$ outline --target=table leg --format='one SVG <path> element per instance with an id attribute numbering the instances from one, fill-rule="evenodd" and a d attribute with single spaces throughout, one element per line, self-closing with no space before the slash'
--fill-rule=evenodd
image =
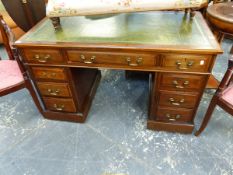
<path id="1" fill-rule="evenodd" d="M 195 10 L 190 8 L 186 9 L 185 10 L 185 14 L 186 16 L 189 12 L 190 14 L 190 19 L 192 19 L 195 15 Z"/>
<path id="2" fill-rule="evenodd" d="M 60 19 L 59 17 L 52 17 L 50 18 L 51 20 L 55 30 L 57 30 L 61 28 Z"/>

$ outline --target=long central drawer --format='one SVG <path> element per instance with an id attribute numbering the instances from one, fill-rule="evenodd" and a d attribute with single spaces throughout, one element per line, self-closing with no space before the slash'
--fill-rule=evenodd
<path id="1" fill-rule="evenodd" d="M 68 58 L 68 62 L 88 64 L 103 64 L 112 65 L 127 66 L 131 66 L 135 67 L 139 66 L 147 66 L 151 67 L 156 65 L 156 58 L 157 56 L 153 54 L 140 54 L 128 53 L 100 52 L 81 51 L 77 50 L 68 50 L 67 53 Z"/>

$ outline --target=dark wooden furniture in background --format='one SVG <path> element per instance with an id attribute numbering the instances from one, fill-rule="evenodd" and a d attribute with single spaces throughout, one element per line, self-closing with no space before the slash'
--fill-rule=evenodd
<path id="1" fill-rule="evenodd" d="M 206 17 L 209 24 L 219 42 L 220 44 L 225 34 L 233 35 L 233 14 L 232 16 L 233 10 L 233 2 L 228 2 L 224 3 L 220 3 L 214 4 L 208 7 Z"/>
<path id="2" fill-rule="evenodd" d="M 207 19 L 215 35 L 219 42 L 220 44 L 223 39 L 225 34 L 229 35 L 233 35 L 233 2 L 228 2 L 226 3 L 221 3 L 212 5 L 207 8 Z M 228 69 L 215 94 L 210 104 L 206 114 L 204 118 L 200 128 L 195 134 L 197 137 L 204 130 L 208 123 L 210 119 L 216 105 L 218 105 L 228 112 L 232 115 L 233 115 L 233 104 L 229 104 L 223 97 L 225 93 L 229 90 L 229 85 L 231 85 L 232 87 L 231 80 L 232 82 L 233 61 L 233 47 L 232 45 L 231 51 L 231 55 L 229 59 L 229 65 Z"/>
<path id="3" fill-rule="evenodd" d="M 43 19 L 46 15 L 46 9 L 45 0 L 2 0 L 2 2 L 4 5 L 7 11 L 11 17 L 19 27 L 25 31 L 27 31 L 33 27 L 36 23 Z"/>
<path id="4" fill-rule="evenodd" d="M 212 74 L 209 78 L 206 88 L 213 89 L 217 89 L 219 85 L 219 82 Z M 220 34 L 218 30 L 217 31 L 215 27 L 213 28 L 212 29 L 215 34 L 215 35 L 218 40 L 220 44 L 223 38 L 223 34 L 222 33 Z M 206 13 L 208 5 L 203 11 L 203 15 L 207 18 L 207 22 L 210 18 L 209 24 L 212 28 L 211 19 L 213 17 L 206 17 L 207 15 L 209 16 L 209 12 L 207 12 Z M 213 0 L 213 2 L 209 2 L 214 4 L 219 3 L 225 3 L 229 1 L 230 0 Z M 217 12 L 212 11 L 212 5 L 210 5 L 210 8 L 209 6 L 208 11 L 213 14 Z M 231 4 L 224 4 L 226 5 L 222 5 L 226 7 L 227 6 Z M 216 25 L 221 25 L 221 23 L 216 23 Z M 224 14 L 222 13 L 222 15 L 226 15 Z"/>
<path id="5" fill-rule="evenodd" d="M 20 60 L 17 50 L 11 45 L 14 41 L 14 37 L 12 32 L 3 19 L 1 15 L 0 16 L 0 29 L 3 40 L 3 43 L 6 49 L 9 59 L 10 60 L 1 60 L 0 58 L 0 72 L 1 76 L 0 81 L 0 96 L 3 96 L 21 89 L 26 87 L 29 91 L 39 111 L 42 112 L 42 109 L 40 105 L 39 99 L 37 96 L 36 92 L 33 87 L 30 79 L 28 78 L 27 73 Z"/>
<path id="6" fill-rule="evenodd" d="M 152 72 L 149 80 L 150 86 L 150 96 L 148 126 L 149 129 L 191 133 L 194 127 L 194 118 L 201 98 L 216 58 L 217 54 L 222 52 L 221 48 L 206 24 L 201 14 L 197 12 L 192 21 L 184 12 L 146 12 L 144 13 L 134 13 L 114 15 L 105 19 L 90 19 L 83 17 L 61 18 L 62 30 L 55 31 L 50 20 L 46 18 L 28 32 L 25 36 L 15 43 L 23 59 L 24 65 L 27 69 L 41 99 L 43 108 L 43 113 L 44 117 L 49 119 L 84 122 L 87 116 L 90 105 L 100 77 L 99 68 L 128 70 Z"/>

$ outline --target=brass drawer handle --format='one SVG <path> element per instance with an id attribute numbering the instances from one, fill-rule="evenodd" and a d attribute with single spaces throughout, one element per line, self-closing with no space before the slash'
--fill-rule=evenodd
<path id="1" fill-rule="evenodd" d="M 59 105 L 55 104 L 52 106 L 58 111 L 63 111 L 65 106 L 66 105 L 61 104 L 63 105 Z"/>
<path id="2" fill-rule="evenodd" d="M 127 61 L 129 66 L 135 66 L 133 67 L 141 65 L 143 61 L 143 58 L 139 57 L 136 59 L 136 63 L 131 63 L 131 58 L 129 57 L 127 57 L 126 60 Z"/>
<path id="3" fill-rule="evenodd" d="M 176 88 L 178 89 L 182 89 L 186 87 L 178 85 L 177 85 Z"/>
<path id="4" fill-rule="evenodd" d="M 84 55 L 80 55 L 81 60 L 82 58 L 83 63 L 87 64 L 91 64 L 95 62 L 94 61 L 96 57 L 97 56 L 93 56 L 89 59 L 91 60 L 87 60 L 85 56 Z"/>
<path id="5" fill-rule="evenodd" d="M 174 84 L 176 88 L 181 89 L 185 88 L 185 86 L 188 85 L 189 85 L 189 81 L 187 80 L 183 82 L 183 85 L 186 85 L 184 86 L 180 85 L 179 84 L 177 80 L 174 80 L 173 82 L 173 86 Z"/>
<path id="6" fill-rule="evenodd" d="M 177 68 L 181 70 L 185 70 L 189 68 L 185 67 L 182 67 L 182 63 L 178 60 L 179 61 L 176 61 Z"/>
<path id="7" fill-rule="evenodd" d="M 179 106 L 183 103 L 186 102 L 184 101 L 186 100 L 182 99 L 178 102 L 176 102 L 174 98 L 170 97 L 172 98 L 169 98 L 170 103 L 175 106 Z"/>
<path id="8" fill-rule="evenodd" d="M 53 72 L 53 73 L 42 72 L 42 76 L 45 77 L 51 77 L 49 76 L 53 77 L 56 77 L 57 74 Z"/>
<path id="9" fill-rule="evenodd" d="M 166 117 L 171 121 L 176 121 L 176 120 L 181 118 L 181 115 L 179 114 L 177 114 L 173 117 L 169 114 L 167 112 Z"/>
<path id="10" fill-rule="evenodd" d="M 50 95 L 54 95 L 55 96 L 59 94 L 60 92 L 60 90 L 58 89 L 52 90 L 54 89 L 49 89 L 47 90 Z"/>
<path id="11" fill-rule="evenodd" d="M 183 85 L 184 84 L 185 85 L 189 85 L 189 81 L 188 80 L 184 81 Z"/>
<path id="12" fill-rule="evenodd" d="M 194 62 L 195 61 L 189 61 L 185 64 L 187 65 L 183 67 L 181 61 L 177 60 L 179 61 L 176 61 L 177 68 L 180 70 L 186 70 L 193 66 Z"/>
<path id="13" fill-rule="evenodd" d="M 39 57 L 41 56 L 38 54 L 37 54 L 35 55 L 34 56 L 34 60 L 35 60 L 41 63 L 45 63 L 52 57 L 48 54 L 43 57 Z"/>

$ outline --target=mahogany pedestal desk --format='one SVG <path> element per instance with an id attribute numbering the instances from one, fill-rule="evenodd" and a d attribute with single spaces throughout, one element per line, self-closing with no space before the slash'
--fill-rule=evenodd
<path id="1" fill-rule="evenodd" d="M 89 109 L 100 79 L 100 73 L 99 68 L 128 70 L 141 71 L 147 71 L 151 72 L 150 80 L 150 89 L 149 112 L 147 127 L 154 130 L 161 130 L 188 133 L 191 133 L 194 127 L 194 118 L 205 87 L 215 61 L 216 55 L 222 51 L 200 13 L 196 13 L 195 17 L 191 19 L 182 12 L 146 12 L 142 13 L 130 13 L 107 16 L 85 17 L 71 17 L 61 18 L 61 24 L 62 28 L 58 31 L 55 31 L 50 20 L 46 18 L 42 21 L 15 43 L 19 50 L 24 64 L 33 83 L 43 108 L 43 116 L 49 119 L 79 122 L 84 122 L 88 114 Z"/>

